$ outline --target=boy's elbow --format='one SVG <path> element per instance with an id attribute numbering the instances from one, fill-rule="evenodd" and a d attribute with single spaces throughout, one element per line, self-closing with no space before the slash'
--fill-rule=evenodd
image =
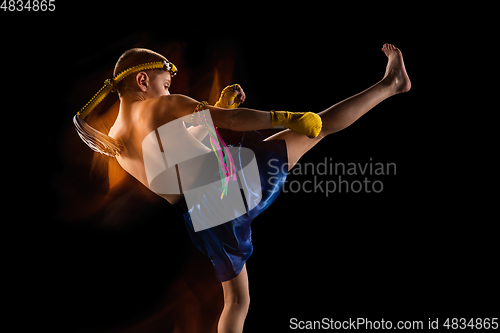
<path id="1" fill-rule="evenodd" d="M 227 122 L 227 128 L 233 131 L 239 131 L 239 130 L 241 127 L 241 117 L 239 117 L 240 113 L 240 111 L 241 110 L 235 109 L 230 112 L 230 116 L 226 118 Z"/>
<path id="2" fill-rule="evenodd" d="M 214 107 L 214 108 L 209 110 L 211 111 L 211 116 L 215 126 L 218 127 L 235 131 L 241 130 L 243 121 L 241 115 L 241 109 L 223 109 Z"/>

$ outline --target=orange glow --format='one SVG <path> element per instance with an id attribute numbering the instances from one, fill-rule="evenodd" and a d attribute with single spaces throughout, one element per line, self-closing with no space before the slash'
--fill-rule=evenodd
<path id="1" fill-rule="evenodd" d="M 216 333 L 219 317 L 223 306 L 222 287 L 213 284 L 211 288 L 199 288 L 199 286 L 188 284 L 185 279 L 181 278 L 171 285 L 165 295 L 163 307 L 159 309 L 147 318 L 139 322 L 132 325 L 128 328 L 110 333 L 137 333 L 160 332 L 183 333 L 187 332 L 194 333 Z"/>
<path id="2" fill-rule="evenodd" d="M 72 126 L 68 124 L 61 146 L 61 154 L 64 159 L 64 168 L 59 179 L 61 207 L 59 217 L 63 222 L 74 222 L 93 223 L 96 228 L 110 226 L 120 228 L 130 220 L 137 220 L 147 214 L 147 207 L 152 207 L 134 201 L 136 196 L 153 205 L 164 204 L 163 199 L 147 189 L 120 167 L 115 159 L 96 153 L 92 156 L 92 151 L 80 141 Z M 113 333 L 184 332 L 197 333 L 216 332 L 219 317 L 223 307 L 223 298 L 222 287 L 216 279 L 210 260 L 200 255 L 197 259 L 189 258 L 184 270 L 176 281 L 165 287 L 165 293 L 159 306 L 145 319 L 141 319 L 125 328 L 105 332 Z M 180 42 L 161 47 L 149 46 L 154 50 L 163 54 L 178 67 L 180 73 L 172 81 L 171 93 L 185 94 L 199 100 L 207 100 L 213 105 L 218 99 L 223 88 L 233 83 L 233 75 L 235 64 L 235 52 L 231 47 L 223 46 L 215 48 L 211 59 L 207 59 L 206 66 L 196 71 L 190 69 L 184 57 L 184 43 Z M 118 114 L 119 102 L 116 95 L 111 96 L 86 119 L 92 127 L 104 133 L 108 133 Z M 140 217 L 129 217 L 119 209 L 125 206 Z M 90 89 L 85 81 L 83 92 Z M 130 318 L 123 318 L 124 322 L 130 322 Z M 101 86 L 95 86 L 94 93 Z M 89 167 L 93 170 L 89 177 Z M 76 91 L 83 87 L 75 87 Z M 91 96 L 91 91 L 85 94 Z M 177 214 L 173 218 L 180 218 Z"/>

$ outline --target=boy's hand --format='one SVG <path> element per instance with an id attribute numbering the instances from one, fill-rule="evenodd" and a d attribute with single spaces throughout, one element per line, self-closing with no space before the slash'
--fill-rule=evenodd
<path id="1" fill-rule="evenodd" d="M 218 101 L 214 106 L 223 108 L 227 108 L 231 109 L 234 108 L 238 108 L 240 104 L 244 102 L 246 98 L 246 96 L 242 88 L 239 84 L 234 84 L 228 86 L 224 88 Z"/>

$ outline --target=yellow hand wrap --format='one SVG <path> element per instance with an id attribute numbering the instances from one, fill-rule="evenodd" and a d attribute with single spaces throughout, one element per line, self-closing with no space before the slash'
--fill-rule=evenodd
<path id="1" fill-rule="evenodd" d="M 271 111 L 272 123 L 273 128 L 288 128 L 295 132 L 299 134 L 307 135 L 308 137 L 313 138 L 318 136 L 321 130 L 322 126 L 322 121 L 320 116 L 314 113 L 310 112 L 298 112 L 276 111 Z"/>
<path id="2" fill-rule="evenodd" d="M 226 87 L 222 90 L 221 95 L 219 99 L 215 104 L 214 107 L 227 108 L 231 109 L 234 108 L 238 108 L 238 107 L 241 103 L 239 99 L 240 98 L 236 99 L 237 95 L 235 91 L 239 88 L 239 84 L 234 84 Z M 234 103 L 230 105 L 229 102 L 234 102 Z"/>

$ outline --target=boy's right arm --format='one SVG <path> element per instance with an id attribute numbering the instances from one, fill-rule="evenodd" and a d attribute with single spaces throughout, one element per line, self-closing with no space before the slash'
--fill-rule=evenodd
<path id="1" fill-rule="evenodd" d="M 248 131 L 270 129 L 280 126 L 284 128 L 289 128 L 297 133 L 306 135 L 310 137 L 316 137 L 319 133 L 321 129 L 321 118 L 316 114 L 309 112 L 296 112 L 276 111 L 268 112 L 244 108 L 226 109 L 208 105 L 204 107 L 209 110 L 210 114 L 215 126 L 236 131 Z M 199 104 L 196 100 L 184 95 L 169 95 L 161 98 L 160 103 L 155 109 L 154 121 L 160 126 L 172 120 L 183 117 L 192 113 Z"/>
<path id="2" fill-rule="evenodd" d="M 271 116 L 269 112 L 255 110 L 242 108 L 228 109 L 207 105 L 204 109 L 208 109 L 215 126 L 236 131 L 248 131 L 266 129 L 272 128 L 271 121 Z M 195 109 L 200 103 L 196 100 L 184 95 L 167 95 L 159 98 L 152 107 L 153 111 L 153 123 L 158 127 L 170 121 L 192 114 Z"/>

